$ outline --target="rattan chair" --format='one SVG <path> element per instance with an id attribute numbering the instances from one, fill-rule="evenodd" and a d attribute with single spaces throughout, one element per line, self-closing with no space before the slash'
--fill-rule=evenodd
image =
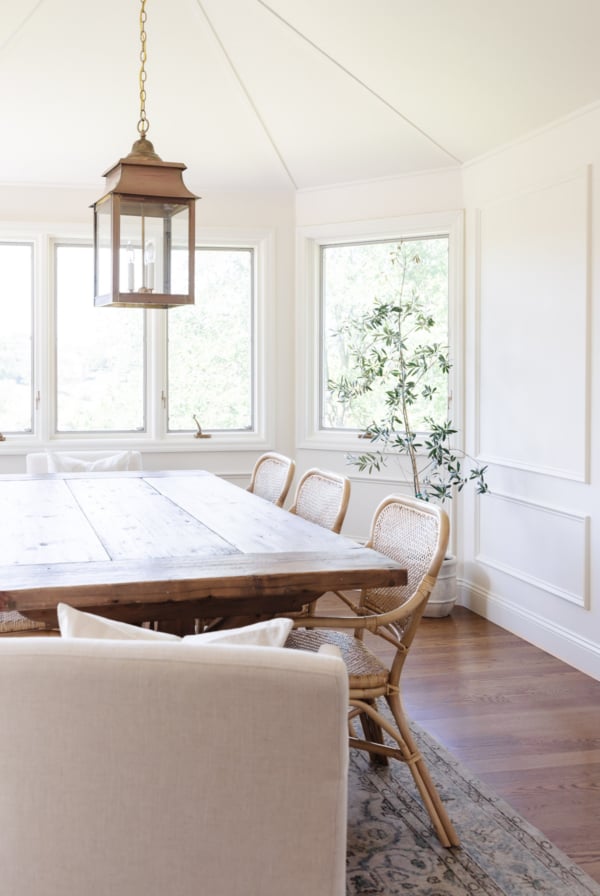
<path id="1" fill-rule="evenodd" d="M 32 634 L 39 631 L 45 631 L 46 627 L 45 623 L 39 623 L 25 617 L 20 613 L 16 611 L 9 611 L 5 612 L 0 612 L 0 635 L 21 633 L 24 634 Z"/>
<path id="2" fill-rule="evenodd" d="M 257 460 L 252 473 L 251 481 L 247 490 L 271 502 L 280 507 L 283 505 L 289 491 L 295 470 L 295 462 L 289 458 L 275 452 L 267 452 Z"/>
<path id="3" fill-rule="evenodd" d="M 394 559 L 408 569 L 407 586 L 363 591 L 357 604 L 349 595 L 335 592 L 352 612 L 341 616 L 296 618 L 286 646 L 298 649 L 318 650 L 323 643 L 338 646 L 348 669 L 350 693 L 349 726 L 350 746 L 368 751 L 374 759 L 385 762 L 390 757 L 407 762 L 440 841 L 446 847 L 459 845 L 458 837 L 443 805 L 413 736 L 403 709 L 400 688 L 400 675 L 447 548 L 449 529 L 448 517 L 440 507 L 413 498 L 393 496 L 384 500 L 375 511 L 368 546 Z M 397 648 L 390 664 L 386 664 L 371 652 L 363 639 L 365 630 Z M 386 699 L 392 718 L 380 711 L 376 700 L 382 697 Z M 363 737 L 357 733 L 356 720 L 361 722 Z"/>
<path id="4" fill-rule="evenodd" d="M 346 477 L 334 473 L 313 468 L 304 473 L 298 484 L 290 512 L 333 531 L 339 533 L 343 524 L 349 502 L 350 492 L 350 482 Z"/>

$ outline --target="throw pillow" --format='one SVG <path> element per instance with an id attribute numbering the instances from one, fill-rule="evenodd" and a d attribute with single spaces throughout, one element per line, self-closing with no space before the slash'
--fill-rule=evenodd
<path id="1" fill-rule="evenodd" d="M 144 628 L 122 622 L 101 617 L 76 609 L 64 603 L 58 603 L 57 612 L 61 636 L 67 638 L 118 639 L 157 640 L 181 640 L 178 635 Z"/>
<path id="2" fill-rule="evenodd" d="M 144 628 L 118 621 L 104 618 L 74 608 L 64 603 L 58 603 L 57 612 L 61 636 L 67 638 L 94 638 L 152 640 L 180 640 L 193 644 L 229 645 L 284 646 L 293 624 L 292 620 L 283 618 L 264 621 L 243 627 L 185 636 L 181 639 L 176 635 Z"/>
<path id="3" fill-rule="evenodd" d="M 204 644 L 251 645 L 280 647 L 284 645 L 294 623 L 291 619 L 279 618 L 256 623 L 242 627 L 202 633 L 195 635 L 187 635 L 183 637 L 183 642 Z"/>

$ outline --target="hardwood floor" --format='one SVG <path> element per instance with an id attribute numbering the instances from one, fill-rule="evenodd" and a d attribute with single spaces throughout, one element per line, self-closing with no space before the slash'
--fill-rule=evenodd
<path id="1" fill-rule="evenodd" d="M 465 608 L 456 607 L 450 616 L 440 619 L 423 618 L 402 675 L 403 700 L 408 716 L 421 725 L 466 766 L 600 884 L 600 683 Z M 339 611 L 340 604 L 327 594 L 319 602 L 319 612 L 325 615 Z M 365 641 L 385 660 L 393 649 L 368 634 Z"/>
<path id="2" fill-rule="evenodd" d="M 594 680 L 468 610 L 458 607 L 445 619 L 423 619 L 403 673 L 404 702 L 408 713 L 465 765 L 600 883 L 600 681 Z"/>

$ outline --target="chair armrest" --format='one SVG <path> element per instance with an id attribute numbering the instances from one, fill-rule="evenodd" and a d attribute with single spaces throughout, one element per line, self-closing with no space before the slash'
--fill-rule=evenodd
<path id="1" fill-rule="evenodd" d="M 349 607 L 355 610 L 355 615 L 335 616 L 328 616 L 324 617 L 308 615 L 294 617 L 294 628 L 355 629 L 364 629 L 374 632 L 379 628 L 401 621 L 411 615 L 424 606 L 435 583 L 435 577 L 425 576 L 420 585 L 409 599 L 402 605 L 388 612 L 375 613 L 364 610 L 355 605 L 348 603 Z"/>

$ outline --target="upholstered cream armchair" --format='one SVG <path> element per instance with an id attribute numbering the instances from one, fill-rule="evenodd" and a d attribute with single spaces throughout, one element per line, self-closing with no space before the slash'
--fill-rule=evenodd
<path id="1" fill-rule="evenodd" d="M 347 675 L 338 657 L 306 654 L 277 647 L 202 645 L 177 641 L 107 640 L 20 637 L 0 639 L 0 832 L 0 891 L 7 896 L 231 896 L 343 896 L 345 891 L 347 760 Z"/>

